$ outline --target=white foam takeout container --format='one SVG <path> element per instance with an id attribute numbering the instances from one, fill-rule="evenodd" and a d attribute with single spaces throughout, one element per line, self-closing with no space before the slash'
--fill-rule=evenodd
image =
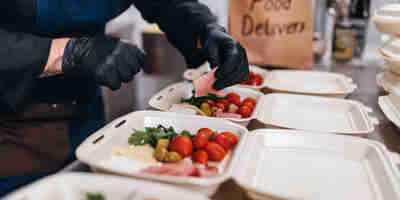
<path id="1" fill-rule="evenodd" d="M 378 103 L 381 109 L 388 119 L 392 122 L 399 128 L 400 128 L 400 90 L 398 89 L 394 89 L 389 95 L 380 97 L 379 96 Z"/>
<path id="2" fill-rule="evenodd" d="M 97 171 L 122 175 L 132 177 L 146 179 L 163 182 L 179 186 L 188 189 L 200 192 L 207 195 L 212 195 L 217 189 L 219 185 L 232 176 L 232 171 L 234 166 L 241 165 L 236 161 L 242 150 L 243 143 L 247 134 L 247 129 L 226 120 L 209 118 L 197 116 L 192 116 L 156 111 L 141 111 L 128 114 L 115 120 L 86 139 L 78 148 L 76 152 L 77 158 L 82 162 L 87 164 Z M 219 175 L 211 178 L 183 177 L 165 176 L 139 173 L 140 170 L 150 165 L 140 163 L 133 160 L 116 158 L 111 150 L 116 147 L 129 147 L 128 141 L 128 137 L 133 133 L 133 129 L 142 130 L 146 127 L 154 127 L 159 125 L 170 126 L 174 127 L 178 131 L 187 130 L 194 134 L 201 128 L 209 128 L 218 132 L 226 131 L 230 131 L 238 135 L 240 139 L 239 144 L 232 150 L 229 153 L 224 160 L 219 163 L 217 167 L 220 171 Z"/>
<path id="3" fill-rule="evenodd" d="M 327 72 L 311 71 L 289 70 L 267 70 L 254 66 L 250 66 L 250 71 L 261 75 L 264 79 L 263 83 L 259 86 L 241 85 L 237 85 L 234 87 L 240 87 L 253 89 L 262 91 L 265 93 L 277 92 L 282 93 L 291 93 L 308 95 L 321 96 L 344 98 L 353 92 L 357 88 L 352 79 L 342 74 Z M 187 80 L 194 80 L 210 70 L 206 64 L 200 67 L 201 68 L 186 70 L 183 76 Z"/>
<path id="4" fill-rule="evenodd" d="M 399 175 L 387 149 L 381 143 L 355 137 L 329 134 L 312 133 L 303 131 L 262 129 L 248 133 L 245 129 L 228 121 L 201 117 L 186 116 L 162 112 L 144 111 L 129 114 L 114 121 L 88 138 L 77 150 L 78 159 L 94 168 L 101 168 L 109 173 L 164 182 L 196 191 L 200 191 L 210 196 L 222 182 L 231 178 L 248 192 L 249 196 L 255 199 L 322 199 L 326 200 L 349 199 L 368 199 L 390 200 L 399 199 L 400 195 Z M 126 144 L 132 128 L 139 128 L 145 126 L 159 125 L 171 125 L 178 129 L 182 128 L 194 131 L 201 127 L 208 127 L 220 131 L 229 130 L 240 134 L 240 142 L 232 156 L 227 163 L 226 171 L 217 178 L 203 178 L 160 176 L 138 174 L 134 171 L 121 171 L 121 167 L 117 165 L 103 165 L 110 155 L 112 147 Z M 125 167 L 135 167 L 134 163 Z"/>
<path id="5" fill-rule="evenodd" d="M 385 91 L 390 93 L 392 90 L 397 88 L 398 90 L 400 87 L 400 76 L 388 70 L 385 71 L 377 74 L 376 79 L 377 85 L 383 88 Z"/>
<path id="6" fill-rule="evenodd" d="M 400 4 L 388 4 L 376 10 L 372 19 L 378 31 L 394 36 L 400 36 Z"/>
<path id="7" fill-rule="evenodd" d="M 182 98 L 190 98 L 192 95 L 192 88 L 191 83 L 187 82 L 178 82 L 180 83 L 173 84 L 163 89 L 152 97 L 149 102 L 150 106 L 156 109 L 164 111 L 169 111 L 172 105 L 180 103 Z M 251 89 L 234 87 L 230 87 L 221 91 L 226 94 L 231 92 L 235 92 L 241 96 L 241 101 L 248 97 L 256 98 L 254 99 L 258 100 L 263 94 L 261 92 L 252 90 Z M 233 118 L 223 118 L 229 120 L 230 120 L 241 125 L 247 126 L 251 120 L 251 118 L 245 118 L 241 119 Z M 254 111 L 252 116 L 254 118 Z"/>
<path id="8" fill-rule="evenodd" d="M 385 67 L 394 72 L 398 74 L 400 73 L 400 39 L 395 38 L 391 38 L 385 42 L 381 48 L 379 48 L 379 52 L 381 56 L 385 61 Z"/>
<path id="9" fill-rule="evenodd" d="M 234 171 L 234 180 L 248 192 L 249 196 L 255 199 L 296 199 L 319 200 L 355 199 L 372 200 L 391 200 L 400 199 L 400 192 L 399 173 L 386 148 L 380 143 L 355 137 L 325 134 L 315 134 L 297 131 L 261 129 L 251 132 L 247 138 L 244 147 L 245 151 L 240 156 L 239 163 L 248 163 L 236 167 Z"/>
<path id="10" fill-rule="evenodd" d="M 244 98 L 248 96 L 256 97 L 257 104 L 251 117 L 244 119 L 228 119 L 234 122 L 240 122 L 241 125 L 247 125 L 251 120 L 255 120 L 260 124 L 262 128 L 281 128 L 305 130 L 320 132 L 328 132 L 342 134 L 347 134 L 361 136 L 365 136 L 374 130 L 374 125 L 379 123 L 377 119 L 368 115 L 372 110 L 359 102 L 350 100 L 302 95 L 274 93 L 274 94 L 261 95 L 255 91 L 243 88 L 232 87 L 225 90 L 239 93 Z M 165 111 L 169 111 L 169 107 L 173 104 L 179 103 L 181 98 L 187 93 L 185 85 L 190 83 L 181 82 L 183 83 L 174 84 L 164 89 L 152 97 L 149 103 L 153 108 Z"/>
<path id="11" fill-rule="evenodd" d="M 139 200 L 148 199 L 171 200 L 181 199 L 208 200 L 208 198 L 203 195 L 172 186 L 164 184 L 141 180 L 135 180 L 121 177 L 82 173 L 61 173 L 40 180 L 34 183 L 22 188 L 7 196 L 3 199 L 12 200 L 84 200 L 87 193 L 100 193 L 104 196 L 106 200 L 131 200 L 135 199 Z"/>

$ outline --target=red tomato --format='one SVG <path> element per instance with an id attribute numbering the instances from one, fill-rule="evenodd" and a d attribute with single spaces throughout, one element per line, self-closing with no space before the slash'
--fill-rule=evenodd
<path id="1" fill-rule="evenodd" d="M 239 137 L 235 134 L 231 132 L 223 132 L 218 135 L 224 135 L 225 137 L 229 142 L 231 146 L 233 146 L 237 144 L 238 144 L 239 140 Z"/>
<path id="2" fill-rule="evenodd" d="M 218 102 L 219 103 L 223 104 L 226 109 L 229 105 L 230 104 L 228 100 L 227 99 L 223 99 Z"/>
<path id="3" fill-rule="evenodd" d="M 257 85 L 261 85 L 263 81 L 263 77 L 261 75 L 257 74 L 258 75 L 255 75 L 254 79 L 253 79 L 256 84 Z"/>
<path id="4" fill-rule="evenodd" d="M 206 145 L 205 150 L 207 152 L 209 159 L 209 160 L 214 161 L 219 161 L 223 160 L 227 153 L 224 148 L 220 145 L 214 142 L 210 142 Z"/>
<path id="5" fill-rule="evenodd" d="M 229 138 L 227 138 L 227 136 L 223 134 L 218 134 L 215 138 L 215 142 L 220 145 L 227 151 L 229 151 L 230 147 L 231 149 L 231 144 Z"/>
<path id="6" fill-rule="evenodd" d="M 243 102 L 242 105 L 243 106 L 247 106 L 252 109 L 251 110 L 255 109 L 254 108 L 254 104 L 248 101 L 247 102 Z"/>
<path id="7" fill-rule="evenodd" d="M 193 157 L 192 157 L 194 162 L 203 164 L 207 164 L 208 162 L 208 155 L 206 151 L 204 150 L 200 150 L 196 151 L 193 155 Z"/>
<path id="8" fill-rule="evenodd" d="M 197 133 L 194 139 L 193 140 L 194 146 L 198 149 L 204 148 L 209 141 L 212 136 L 214 133 L 211 129 L 205 128 L 201 128 Z"/>
<path id="9" fill-rule="evenodd" d="M 225 98 L 231 103 L 232 103 L 239 106 L 241 102 L 240 99 L 240 95 L 235 93 L 231 93 L 227 94 Z"/>
<path id="10" fill-rule="evenodd" d="M 247 102 L 251 103 L 251 105 L 252 103 L 254 108 L 257 102 L 256 99 L 249 97 L 245 99 L 244 99 L 243 103 L 242 101 L 243 104 Z"/>
<path id="11" fill-rule="evenodd" d="M 191 155 L 193 150 L 193 146 L 192 142 L 190 138 L 186 136 L 178 136 L 174 138 L 170 144 L 170 149 L 180 154 L 183 158 L 187 157 Z"/>
<path id="12" fill-rule="evenodd" d="M 246 118 L 250 117 L 252 113 L 252 109 L 250 107 L 246 106 L 241 106 L 238 111 L 238 115 L 239 114 L 243 117 L 241 118 Z"/>
<path id="13" fill-rule="evenodd" d="M 214 106 L 215 104 L 215 102 L 211 100 L 205 100 L 204 102 L 210 105 L 210 106 Z"/>
<path id="14" fill-rule="evenodd" d="M 219 102 L 214 105 L 223 111 L 225 110 L 225 105 L 223 103 Z"/>

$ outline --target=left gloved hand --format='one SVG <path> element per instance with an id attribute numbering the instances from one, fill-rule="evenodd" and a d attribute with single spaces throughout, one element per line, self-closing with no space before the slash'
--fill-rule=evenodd
<path id="1" fill-rule="evenodd" d="M 200 34 L 200 42 L 203 48 L 203 52 L 205 53 L 208 60 L 212 68 L 218 67 L 215 73 L 215 78 L 218 80 L 213 84 L 214 89 L 219 90 L 237 84 L 241 83 L 249 79 L 249 68 L 247 56 L 245 49 L 237 41 L 227 34 L 224 28 L 216 24 L 209 24 Z"/>

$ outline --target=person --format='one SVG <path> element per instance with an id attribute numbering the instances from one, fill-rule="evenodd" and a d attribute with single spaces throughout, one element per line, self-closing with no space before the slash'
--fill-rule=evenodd
<path id="1" fill-rule="evenodd" d="M 195 68 L 208 60 L 212 68 L 216 68 L 214 88 L 218 90 L 245 81 L 249 76 L 249 69 L 245 49 L 225 31 L 223 27 L 219 26 L 207 7 L 196 0 L 111 0 L 105 1 L 83 0 L 9 0 L 0 9 L 0 39 L 2 46 L 0 54 L 0 155 L 5 161 L 0 169 L 0 196 L 22 185 L 56 171 L 75 158 L 73 153 L 78 144 L 90 134 L 104 125 L 104 114 L 99 86 L 105 86 L 115 90 L 120 88 L 122 83 L 129 82 L 141 69 L 149 70 L 144 61 L 145 54 L 134 45 L 125 43 L 116 38 L 104 35 L 104 27 L 107 21 L 115 17 L 126 9 L 133 3 L 147 21 L 158 24 L 172 45 L 178 49 L 184 57 L 188 67 Z"/>

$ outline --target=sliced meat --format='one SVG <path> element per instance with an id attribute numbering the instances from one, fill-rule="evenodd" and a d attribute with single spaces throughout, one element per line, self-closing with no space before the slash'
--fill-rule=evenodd
<path id="1" fill-rule="evenodd" d="M 242 118 L 241 115 L 234 113 L 227 113 L 223 112 L 221 113 L 216 113 L 216 116 L 214 117 L 221 118 Z"/>
<path id="2" fill-rule="evenodd" d="M 195 96 L 197 97 L 204 96 L 210 93 L 217 94 L 215 95 L 221 96 L 225 96 L 223 93 L 214 89 L 213 90 L 213 85 L 215 82 L 216 81 L 215 76 L 215 71 L 216 69 L 213 70 L 213 71 L 206 74 L 202 76 L 198 79 L 194 81 L 193 80 L 193 84 L 195 89 Z"/>
<path id="3" fill-rule="evenodd" d="M 157 174 L 167 175 L 174 176 L 189 176 L 193 175 L 196 171 L 196 170 L 191 160 L 184 160 L 177 163 L 166 163 L 161 166 L 155 166 L 149 167 L 140 171 L 140 172 L 144 173 Z"/>
<path id="4" fill-rule="evenodd" d="M 195 176 L 199 177 L 204 178 L 214 177 L 218 175 L 218 169 L 215 167 L 211 167 L 200 164 L 195 164 L 196 170 Z"/>

